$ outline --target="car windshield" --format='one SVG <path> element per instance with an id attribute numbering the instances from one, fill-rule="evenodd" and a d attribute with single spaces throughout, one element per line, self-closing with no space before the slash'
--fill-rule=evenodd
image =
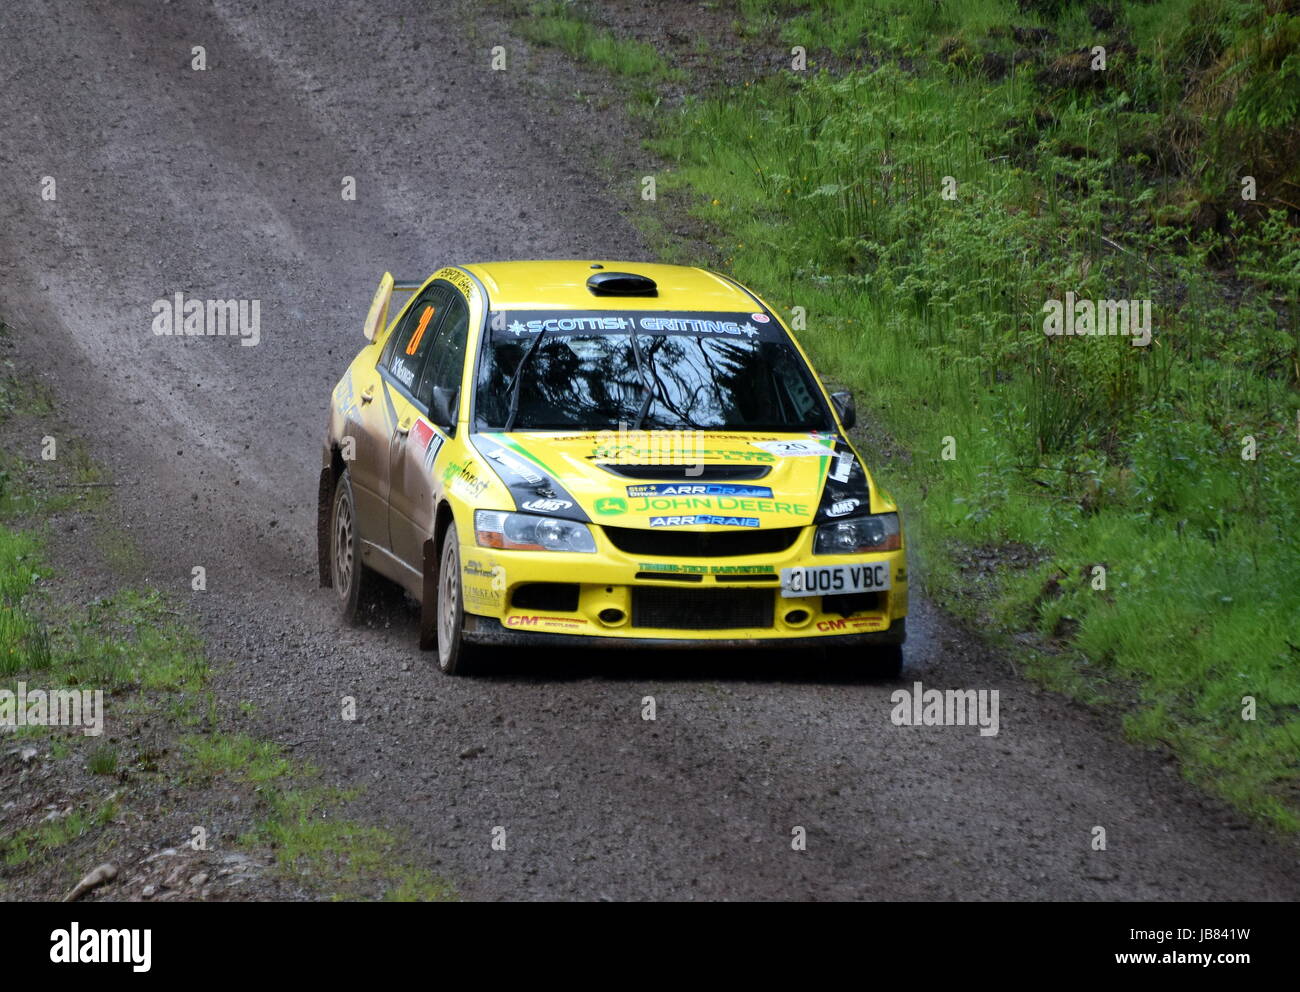
<path id="1" fill-rule="evenodd" d="M 605 429 L 625 425 L 648 429 L 736 429 L 778 431 L 830 430 L 833 424 L 810 370 L 777 322 L 766 313 L 513 312 L 491 313 L 478 367 L 475 415 L 479 429 L 502 429 L 511 424 L 521 430 Z"/>

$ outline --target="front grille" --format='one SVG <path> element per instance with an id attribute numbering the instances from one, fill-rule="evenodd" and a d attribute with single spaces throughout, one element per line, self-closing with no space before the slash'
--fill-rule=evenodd
<path id="1" fill-rule="evenodd" d="M 684 590 L 667 587 L 637 587 L 632 590 L 632 626 L 643 628 L 706 630 L 741 628 L 763 628 L 773 626 L 773 591 L 764 589 Z"/>
<path id="2" fill-rule="evenodd" d="M 637 580 L 647 580 L 698 583 L 703 581 L 704 575 L 695 573 L 688 573 L 684 574 L 653 571 L 640 571 L 634 574 Z"/>
<path id="3" fill-rule="evenodd" d="M 530 583 L 519 586 L 512 592 L 511 599 L 512 606 L 523 609 L 569 612 L 577 612 L 579 600 L 579 585 L 571 583 Z"/>
<path id="4" fill-rule="evenodd" d="M 744 481 L 762 478 L 769 473 L 771 467 L 764 465 L 703 465 L 687 463 L 680 465 L 663 464 L 653 465 L 637 465 L 606 463 L 599 466 L 606 471 L 623 477 L 656 481 L 671 481 L 684 480 L 688 482 Z"/>
<path id="5" fill-rule="evenodd" d="M 630 554 L 680 558 L 714 558 L 777 553 L 787 550 L 798 539 L 801 528 L 777 528 L 766 530 L 755 528 L 733 531 L 702 532 L 662 529 L 641 529 L 604 526 L 604 533 L 615 547 Z"/>

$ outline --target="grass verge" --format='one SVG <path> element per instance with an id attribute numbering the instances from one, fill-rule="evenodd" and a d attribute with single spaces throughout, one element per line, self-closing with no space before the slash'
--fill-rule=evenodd
<path id="1" fill-rule="evenodd" d="M 778 72 L 696 97 L 651 118 L 652 148 L 674 168 L 658 182 L 659 201 L 642 207 L 644 228 L 670 260 L 683 261 L 663 217 L 688 214 L 713 234 L 718 264 L 782 309 L 826 378 L 855 386 L 870 426 L 861 439 L 880 477 L 907 512 L 915 572 L 933 596 L 988 634 L 1013 642 L 1032 674 L 1058 689 L 1121 707 L 1132 740 L 1172 747 L 1188 777 L 1268 822 L 1293 831 L 1300 821 L 1300 362 L 1300 241 L 1295 232 L 1300 94 L 1300 20 L 1277 5 L 1178 0 L 1085 6 L 1058 4 L 741 0 L 730 45 L 807 46 L 809 70 Z M 1152 336 L 1144 347 L 1131 335 L 1048 336 L 1049 307 L 1073 300 L 1149 304 Z M 1098 45 L 1108 51 L 1104 70 L 1093 68 Z"/>
<path id="2" fill-rule="evenodd" d="M 0 894 L 22 891 L 24 898 L 60 898 L 86 869 L 103 860 L 121 861 L 123 879 L 137 871 L 138 844 L 153 842 L 156 831 L 131 836 L 132 825 L 162 820 L 189 823 L 229 819 L 210 814 L 231 799 L 247 822 L 239 845 L 253 852 L 270 851 L 287 883 L 335 899 L 374 898 L 420 900 L 455 898 L 455 888 L 409 861 L 404 840 L 388 830 L 347 819 L 347 804 L 357 796 L 321 785 L 317 771 L 290 761 L 277 744 L 226 729 L 254 714 L 252 703 L 225 708 L 214 690 L 204 646 L 179 609 L 157 590 L 124 586 L 87 604 L 79 601 L 77 585 L 45 562 L 54 520 L 113 537 L 113 548 L 99 548 L 105 565 L 117 575 L 116 560 L 132 557 L 124 534 L 78 512 L 88 506 L 103 508 L 102 472 L 76 442 L 58 438 L 52 460 L 41 459 L 44 442 L 27 458 L 11 455 L 0 470 L 0 724 L 0 781 L 7 801 L 0 808 Z M 31 692 L 101 691 L 102 735 L 86 736 L 81 727 L 31 723 L 18 719 L 19 688 Z M 40 435 L 54 406 L 9 367 L 0 374 L 0 442 Z"/>

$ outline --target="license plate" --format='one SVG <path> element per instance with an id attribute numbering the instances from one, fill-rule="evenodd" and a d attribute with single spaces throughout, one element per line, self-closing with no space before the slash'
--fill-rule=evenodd
<path id="1" fill-rule="evenodd" d="M 786 568 L 781 570 L 781 595 L 786 598 L 820 595 L 832 595 L 886 590 L 890 588 L 890 566 L 888 562 L 842 565 Z"/>

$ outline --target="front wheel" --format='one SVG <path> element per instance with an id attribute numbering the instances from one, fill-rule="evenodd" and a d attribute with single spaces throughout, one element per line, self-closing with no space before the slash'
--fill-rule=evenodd
<path id="1" fill-rule="evenodd" d="M 464 616 L 457 534 L 453 524 L 445 534 L 439 569 L 437 613 L 437 644 L 439 670 L 450 675 L 464 675 L 468 670 L 472 646 L 463 639 Z"/>

